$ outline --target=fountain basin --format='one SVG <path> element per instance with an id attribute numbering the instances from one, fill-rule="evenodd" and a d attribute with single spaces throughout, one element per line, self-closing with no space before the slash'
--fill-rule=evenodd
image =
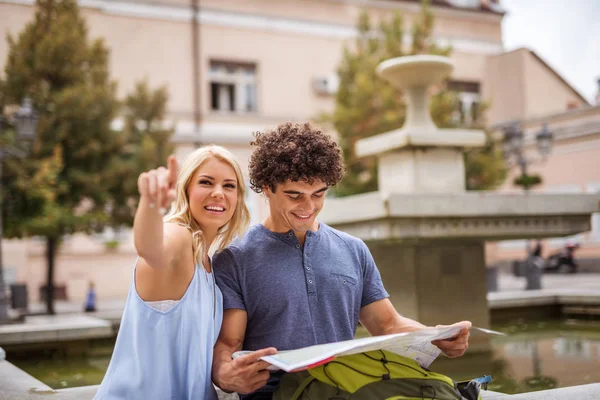
<path id="1" fill-rule="evenodd" d="M 407 56 L 390 59 L 383 62 L 377 67 L 377 73 L 383 78 L 387 80 L 393 85 L 398 88 L 403 89 L 416 86 L 427 86 L 441 82 L 454 70 L 454 63 L 448 58 L 443 56 L 431 55 L 417 55 L 415 56 Z"/>

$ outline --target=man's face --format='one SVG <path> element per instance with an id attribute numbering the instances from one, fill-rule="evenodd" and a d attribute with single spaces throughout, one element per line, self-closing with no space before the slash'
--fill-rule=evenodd
<path id="1" fill-rule="evenodd" d="M 269 200 L 270 210 L 270 216 L 278 231 L 286 231 L 291 229 L 296 233 L 304 233 L 309 230 L 316 231 L 318 227 L 316 218 L 323 206 L 326 191 L 328 187 L 323 181 L 317 179 L 311 184 L 301 181 L 296 182 L 288 181 L 285 183 L 276 185 L 274 192 L 266 187 L 265 194 Z"/>

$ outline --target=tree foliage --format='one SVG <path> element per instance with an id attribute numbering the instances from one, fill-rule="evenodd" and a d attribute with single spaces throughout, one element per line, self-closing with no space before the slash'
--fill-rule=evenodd
<path id="1" fill-rule="evenodd" d="M 115 165 L 111 168 L 113 175 L 110 180 L 115 184 L 109 189 L 111 197 L 109 208 L 111 219 L 111 225 L 117 229 L 122 225 L 132 225 L 135 208 L 139 200 L 139 196 L 137 188 L 137 179 L 140 173 L 162 165 L 166 165 L 167 157 L 174 151 L 174 147 L 170 142 L 174 129 L 165 126 L 164 122 L 168 100 L 168 92 L 166 87 L 155 89 L 150 88 L 148 82 L 144 80 L 136 84 L 133 92 L 126 97 L 123 110 L 124 126 L 122 133 L 125 145 L 120 156 L 114 160 Z"/>
<path id="2" fill-rule="evenodd" d="M 543 181 L 541 176 L 537 174 L 531 174 L 533 175 L 526 174 L 522 174 L 519 176 L 514 178 L 513 183 L 516 186 L 520 186 L 526 191 L 527 191 L 536 186 L 542 184 Z"/>
<path id="3" fill-rule="evenodd" d="M 101 39 L 89 41 L 87 28 L 75 0 L 37 0 L 35 16 L 16 37 L 8 35 L 9 52 L 5 68 L 5 80 L 2 84 L 2 100 L 9 121 L 11 110 L 26 97 L 30 97 L 40 117 L 36 139 L 28 148 L 27 157 L 21 160 L 5 159 L 5 194 L 3 208 L 7 236 L 17 237 L 39 235 L 47 237 L 48 246 L 49 280 L 51 284 L 55 246 L 64 234 L 82 231 L 89 232 L 100 227 L 107 219 L 105 208 L 109 195 L 107 189 L 110 183 L 112 159 L 121 152 L 124 142 L 122 136 L 110 127 L 119 107 L 116 97 L 116 83 L 109 79 L 108 62 L 109 52 Z M 14 144 L 14 130 L 9 125 L 3 134 L 4 139 Z"/>
<path id="4" fill-rule="evenodd" d="M 66 233 L 91 229 L 103 219 L 103 206 L 107 199 L 106 186 L 108 174 L 107 161 L 121 150 L 122 139 L 109 127 L 117 112 L 116 83 L 109 80 L 108 69 L 108 51 L 101 40 L 88 41 L 86 25 L 74 0 L 38 0 L 34 22 L 28 23 L 17 39 L 8 35 L 9 51 L 5 72 L 4 95 L 8 104 L 19 104 L 21 99 L 29 96 L 40 115 L 37 136 L 25 160 L 14 160 L 24 171 L 23 177 L 29 182 L 19 182 L 20 201 L 6 201 L 8 233 L 17 236 L 25 234 L 58 237 Z M 43 190 L 35 185 L 36 177 L 45 182 Z M 29 205 L 32 197 L 38 200 Z M 38 191 L 39 197 L 30 195 Z M 29 211 L 22 207 L 33 206 Z"/>

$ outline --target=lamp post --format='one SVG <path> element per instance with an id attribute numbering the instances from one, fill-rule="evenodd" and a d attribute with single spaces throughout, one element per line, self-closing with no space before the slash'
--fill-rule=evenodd
<path id="1" fill-rule="evenodd" d="M 2 210 L 2 170 L 4 158 L 10 156 L 21 158 L 25 156 L 25 152 L 13 147 L 7 146 L 0 148 L 0 324 L 9 322 L 8 309 L 8 302 L 7 293 L 4 280 L 2 252 L 3 221 Z M 15 121 L 17 136 L 19 140 L 28 141 L 35 139 L 37 132 L 37 126 L 39 119 L 38 115 L 34 110 L 30 98 L 25 98 L 22 105 L 15 115 Z M 2 127 L 0 119 L 0 133 Z"/>
<path id="2" fill-rule="evenodd" d="M 528 165 L 536 161 L 526 157 L 524 153 L 525 141 L 525 135 L 519 126 L 517 122 L 504 129 L 503 142 L 503 153 L 505 158 L 514 165 L 520 166 L 520 178 L 523 182 L 523 186 L 526 193 L 533 184 L 527 181 L 528 176 L 527 171 Z M 542 129 L 535 137 L 538 151 L 543 160 L 552 152 L 553 135 L 548 129 L 545 123 Z"/>
<path id="3" fill-rule="evenodd" d="M 503 146 L 503 153 L 510 165 L 520 167 L 520 177 L 518 178 L 526 194 L 532 186 L 540 182 L 539 178 L 529 176 L 527 172 L 528 165 L 537 161 L 537 160 L 526 157 L 524 148 L 526 144 L 524 132 L 520 128 L 517 122 L 504 129 Z M 527 290 L 537 289 L 541 289 L 541 282 L 542 266 L 536 265 L 536 261 L 539 263 L 541 254 L 533 254 L 537 252 L 541 253 L 541 248 L 532 253 L 528 239 L 526 242 L 526 270 Z M 547 158 L 552 151 L 553 135 L 548 129 L 545 123 L 540 132 L 536 133 L 535 140 L 538 152 L 543 160 Z"/>

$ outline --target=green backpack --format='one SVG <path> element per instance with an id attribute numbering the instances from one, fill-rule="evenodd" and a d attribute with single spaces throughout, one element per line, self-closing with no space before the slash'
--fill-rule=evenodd
<path id="1" fill-rule="evenodd" d="M 284 374 L 279 389 L 275 392 L 274 400 L 342 400 L 346 399 L 359 400 L 421 400 L 425 399 L 446 400 L 480 400 L 480 383 L 476 381 L 457 383 L 447 376 L 424 369 L 414 360 L 386 351 L 378 350 L 341 357 L 322 365 L 309 370 Z"/>

